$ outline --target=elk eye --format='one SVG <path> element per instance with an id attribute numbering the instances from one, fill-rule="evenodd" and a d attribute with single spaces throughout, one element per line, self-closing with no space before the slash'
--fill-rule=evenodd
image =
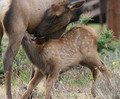
<path id="1" fill-rule="evenodd" d="M 55 19 L 59 18 L 61 16 L 56 16 Z"/>

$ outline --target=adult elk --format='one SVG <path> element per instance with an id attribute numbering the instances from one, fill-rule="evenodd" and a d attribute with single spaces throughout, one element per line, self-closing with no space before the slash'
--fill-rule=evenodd
<path id="1" fill-rule="evenodd" d="M 93 29 L 87 26 L 79 26 L 73 28 L 64 35 L 64 36 L 57 40 L 55 39 L 48 40 L 48 41 L 42 44 L 38 44 L 32 45 L 30 44 L 32 43 L 28 36 L 24 37 L 23 41 L 22 42 L 23 49 L 24 49 L 29 59 L 34 65 L 35 70 L 35 74 L 29 84 L 27 89 L 21 98 L 22 99 L 27 99 L 27 98 L 32 90 L 36 87 L 43 77 L 45 76 L 47 77 L 46 86 L 46 92 L 45 99 L 51 99 L 50 96 L 51 89 L 56 80 L 60 73 L 64 72 L 69 69 L 76 66 L 78 64 L 80 64 L 84 66 L 89 68 L 91 70 L 94 80 L 92 88 L 92 94 L 95 95 L 95 83 L 97 78 L 98 72 L 99 71 L 103 74 L 107 81 L 109 85 L 110 83 L 109 78 L 109 74 L 105 66 L 105 65 L 99 57 L 98 58 L 97 51 L 97 37 Z"/>
<path id="2" fill-rule="evenodd" d="M 76 7 L 79 11 L 79 8 L 84 1 L 85 0 L 0 0 L 0 25 L 2 22 L 2 26 L 0 28 L 0 39 L 1 37 L 2 39 L 3 32 L 2 30 L 6 31 L 6 33 L 8 37 L 8 44 L 6 52 L 5 52 L 3 61 L 5 77 L 6 89 L 6 97 L 7 99 L 11 99 L 12 98 L 11 91 L 11 73 L 12 65 L 14 58 L 16 55 L 23 39 L 25 35 L 29 33 L 32 34 L 34 30 L 39 24 L 42 20 L 44 15 L 44 13 L 50 6 L 50 5 L 54 3 L 54 1 L 59 1 L 54 4 L 59 5 L 58 3 L 63 2 L 65 2 L 61 5 L 64 8 L 69 9 L 66 11 L 65 9 L 61 10 L 57 9 L 55 12 L 55 17 L 56 16 L 59 14 L 56 12 L 62 12 L 60 17 L 65 17 L 64 15 L 65 13 L 67 22 L 61 25 L 63 26 L 55 25 L 54 26 L 55 28 L 58 27 L 55 31 L 51 31 L 54 33 L 54 32 L 59 34 L 61 32 L 55 32 L 58 31 L 63 31 L 65 26 L 73 20 L 74 20 L 75 17 L 77 13 L 75 13 L 73 12 L 77 10 Z M 72 16 L 71 18 L 67 18 L 67 13 L 70 14 L 70 12 Z M 50 13 L 54 13 L 54 11 Z M 55 33 L 54 35 L 52 36 L 56 35 Z M 65 20 L 60 20 L 63 21 Z M 56 20 L 55 18 L 54 20 Z M 1 42 L 1 39 L 0 40 Z"/>
<path id="3" fill-rule="evenodd" d="M 0 57 L 1 55 L 1 42 L 3 34 L 3 30 L 1 22 L 0 25 Z"/>

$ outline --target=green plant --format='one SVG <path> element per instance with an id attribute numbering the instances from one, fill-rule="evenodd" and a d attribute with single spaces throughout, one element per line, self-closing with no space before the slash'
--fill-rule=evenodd
<path id="1" fill-rule="evenodd" d="M 90 75 L 89 78 L 90 81 L 94 80 L 92 75 Z"/>
<path id="2" fill-rule="evenodd" d="M 72 28 L 78 25 L 76 24 L 72 23 L 68 25 L 64 33 L 63 34 L 63 35 L 67 33 L 65 32 L 67 32 Z"/>
<path id="3" fill-rule="evenodd" d="M 93 21 L 93 20 L 89 14 L 82 14 L 80 18 L 80 24 L 83 25 L 87 24 L 89 21 Z"/>
<path id="4" fill-rule="evenodd" d="M 84 82 L 80 79 L 78 79 L 77 82 L 78 85 L 83 86 L 84 86 Z"/>
<path id="5" fill-rule="evenodd" d="M 118 46 L 118 42 L 112 41 L 114 37 L 112 31 L 110 30 L 104 30 L 103 32 L 98 34 L 98 50 L 99 52 L 104 49 L 108 50 L 115 51 L 115 50 Z"/>
<path id="6" fill-rule="evenodd" d="M 22 83 L 25 82 L 29 83 L 27 82 L 29 82 L 29 77 L 30 77 L 27 70 L 23 70 L 25 71 L 22 71 L 20 75 L 20 80 L 21 78 Z"/>
<path id="7" fill-rule="evenodd" d="M 88 22 L 93 20 L 89 14 L 82 14 L 80 17 L 79 21 L 76 25 L 76 23 L 70 23 L 67 27 L 64 33 L 63 34 L 63 35 L 67 32 L 72 28 L 79 25 L 84 25 L 88 23 Z"/>

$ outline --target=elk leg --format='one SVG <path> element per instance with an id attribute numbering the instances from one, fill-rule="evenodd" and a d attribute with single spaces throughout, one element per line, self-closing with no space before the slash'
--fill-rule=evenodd
<path id="1" fill-rule="evenodd" d="M 53 73 L 49 75 L 48 74 L 46 85 L 46 92 L 45 99 L 52 99 L 51 95 L 51 91 L 52 87 L 54 84 L 58 76 L 58 73 Z"/>
<path id="2" fill-rule="evenodd" d="M 33 78 L 32 78 L 29 84 L 27 89 L 22 96 L 21 99 L 27 99 L 32 90 L 37 86 L 44 76 L 38 69 L 37 72 L 36 70 Z"/>
<path id="3" fill-rule="evenodd" d="M 23 38 L 19 36 L 18 38 L 16 36 L 13 40 L 13 38 L 9 38 L 9 41 L 6 52 L 5 52 L 3 60 L 4 70 L 5 77 L 6 91 L 6 98 L 8 99 L 12 99 L 11 90 L 11 73 L 12 65 L 14 58 L 16 55 L 20 46 L 22 39 Z M 17 39 L 15 39 L 16 37 Z"/>
<path id="4" fill-rule="evenodd" d="M 8 99 L 12 99 L 11 90 L 11 72 L 13 61 L 18 51 L 21 44 L 23 38 L 25 34 L 26 29 L 26 25 L 25 27 L 24 22 L 20 21 L 19 20 L 19 24 L 21 24 L 20 26 L 22 27 L 20 28 L 15 27 L 17 26 L 17 24 L 18 20 L 16 23 L 10 25 L 8 29 L 7 25 L 6 27 L 7 23 L 4 25 L 6 30 L 6 33 L 8 37 L 8 42 L 7 49 L 4 55 L 3 61 L 4 69 L 5 78 L 6 90 L 6 98 Z"/>
<path id="5" fill-rule="evenodd" d="M 3 35 L 3 28 L 1 22 L 0 23 L 0 58 L 2 54 L 1 44 Z"/>

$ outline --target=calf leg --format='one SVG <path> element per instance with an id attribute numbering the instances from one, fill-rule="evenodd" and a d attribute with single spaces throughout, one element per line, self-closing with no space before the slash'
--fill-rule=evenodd
<path id="1" fill-rule="evenodd" d="M 31 79 L 32 81 L 32 77 L 33 79 L 35 72 L 35 70 L 32 64 L 31 69 L 30 81 Z M 31 92 L 28 98 L 28 99 L 32 99 L 32 94 L 34 93 Z"/>
<path id="2" fill-rule="evenodd" d="M 94 81 L 93 81 L 92 85 L 91 92 L 94 98 L 95 96 L 96 98 L 96 83 L 98 74 L 98 70 L 95 70 L 95 68 L 90 68 L 91 71 L 93 76 Z"/>
<path id="3" fill-rule="evenodd" d="M 92 87 L 91 92 L 95 98 L 96 95 L 96 83 L 98 74 L 98 70 L 100 70 L 100 71 L 106 79 L 109 86 L 110 84 L 109 74 L 104 64 L 99 58 L 96 53 L 92 53 L 92 55 L 87 56 L 87 60 L 86 58 L 82 64 L 90 69 L 92 73 L 94 79 Z"/>
<path id="4" fill-rule="evenodd" d="M 92 74 L 94 80 L 92 84 L 91 92 L 94 98 L 95 96 L 96 98 L 96 83 L 98 74 L 98 70 L 96 70 L 94 66 L 90 65 L 89 63 L 83 62 L 80 64 L 89 68 L 91 70 Z"/>
<path id="5" fill-rule="evenodd" d="M 35 71 L 34 66 L 33 68 L 33 64 L 31 67 L 31 71 L 30 80 L 34 77 Z"/>
<path id="6" fill-rule="evenodd" d="M 109 86 L 110 84 L 109 73 L 106 67 L 105 66 L 105 65 L 102 60 L 99 59 L 99 61 L 101 65 L 98 66 L 100 67 L 97 67 L 106 79 Z"/>
<path id="7" fill-rule="evenodd" d="M 58 73 L 53 73 L 49 75 L 48 74 L 46 85 L 46 92 L 45 99 L 52 99 L 51 95 L 51 91 L 52 87 L 56 80 L 58 76 Z"/>
<path id="8" fill-rule="evenodd" d="M 94 69 L 97 71 L 98 70 L 102 73 L 104 78 L 105 78 L 107 82 L 108 88 L 112 91 L 113 88 L 112 87 L 109 76 L 109 73 L 106 67 L 105 68 L 105 64 L 98 58 L 94 59 L 94 64 L 93 62 L 94 66 Z"/>
<path id="9" fill-rule="evenodd" d="M 87 60 L 87 64 L 90 64 L 89 68 L 94 68 L 96 70 L 100 70 L 100 71 L 106 79 L 108 84 L 110 84 L 109 73 L 106 68 L 104 63 L 102 61 L 98 56 L 96 53 L 92 53 L 92 55 L 89 55 L 87 58 L 88 62 Z"/>
<path id="10" fill-rule="evenodd" d="M 97 71 L 98 70 L 102 73 L 106 80 L 108 85 L 112 85 L 110 84 L 109 73 L 106 67 L 105 68 L 105 64 L 102 62 L 103 61 L 98 58 L 100 57 L 95 57 L 94 60 L 94 62 L 91 62 L 93 66 L 93 68 Z"/>
<path id="11" fill-rule="evenodd" d="M 110 76 L 108 71 L 106 67 L 105 66 L 105 65 L 102 60 L 99 59 L 99 60 L 101 64 L 98 68 L 103 75 L 106 79 L 109 90 L 113 93 L 114 93 L 114 86 L 113 88 L 112 84 L 110 80 Z M 114 95 L 113 96 L 114 98 Z"/>
<path id="12" fill-rule="evenodd" d="M 108 89 L 113 93 L 114 93 L 114 89 L 110 81 L 109 74 L 110 73 L 106 70 L 108 69 L 106 68 L 104 63 L 98 58 L 99 59 L 95 58 L 97 59 L 94 61 L 94 66 L 93 70 L 91 70 L 93 74 L 94 81 L 93 84 L 91 91 L 94 97 L 95 97 L 96 90 L 95 92 L 96 88 L 95 90 L 96 87 L 96 83 L 95 85 L 96 79 L 97 78 L 96 73 L 99 69 L 100 71 L 103 75 L 103 78 L 104 76 L 107 82 Z M 114 97 L 114 96 L 115 95 L 111 96 Z M 96 77 L 94 77 L 95 75 Z"/>
<path id="13" fill-rule="evenodd" d="M 36 87 L 44 76 L 39 70 L 36 70 L 34 75 L 29 84 L 27 89 L 21 98 L 22 99 L 27 99 L 32 90 Z"/>

